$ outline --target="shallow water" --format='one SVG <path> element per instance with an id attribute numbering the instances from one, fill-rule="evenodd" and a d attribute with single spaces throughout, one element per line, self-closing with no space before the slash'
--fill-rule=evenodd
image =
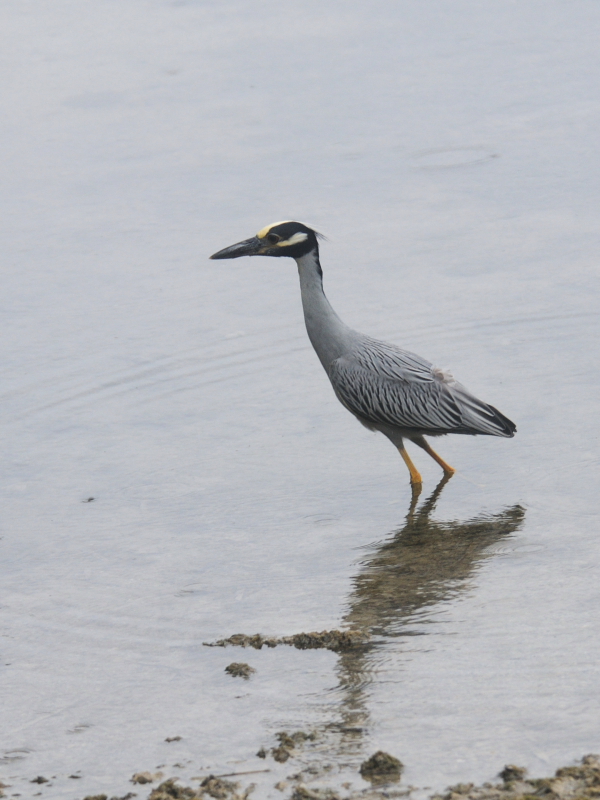
<path id="1" fill-rule="evenodd" d="M 90 793 L 124 794 L 132 772 L 155 768 L 184 777 L 269 768 L 272 772 L 250 776 L 266 797 L 276 780 L 316 761 L 332 764 L 331 779 L 363 785 L 355 770 L 376 748 L 389 751 L 405 763 L 403 783 L 439 789 L 452 782 L 489 780 L 508 761 L 541 773 L 600 747 L 598 465 L 598 204 L 598 4 L 589 2 L 483 5 L 473 2 L 259 3 L 134 0 L 125 4 L 33 0 L 0 8 L 6 121 L 2 134 L 3 356 L 3 488 L 0 779 L 23 797 L 78 798 Z M 420 506 L 411 516 L 407 470 L 387 441 L 362 429 L 337 403 L 304 332 L 294 262 L 259 259 L 209 263 L 207 255 L 285 217 L 302 219 L 331 237 L 321 246 L 327 294 L 343 319 L 358 329 L 413 349 L 444 368 L 519 424 L 515 440 L 444 438 L 437 447 L 459 473 L 434 497 L 440 469 L 414 454 L 426 482 Z M 205 648 L 202 643 L 239 632 L 281 634 L 362 625 L 373 634 L 372 645 L 359 653 Z M 284 766 L 254 756 L 280 730 L 317 730 L 320 740 Z M 247 683 L 223 673 L 231 661 L 246 661 L 258 670 Z M 38 774 L 57 778 L 43 785 L 27 783 Z"/>

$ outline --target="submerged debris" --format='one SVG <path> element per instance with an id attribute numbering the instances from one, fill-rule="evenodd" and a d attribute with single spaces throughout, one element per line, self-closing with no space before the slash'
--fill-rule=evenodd
<path id="1" fill-rule="evenodd" d="M 505 784 L 524 779 L 524 778 L 527 773 L 527 769 L 513 765 L 506 765 L 503 770 L 499 773 L 499 777 L 503 780 Z"/>
<path id="2" fill-rule="evenodd" d="M 135 784 L 142 784 L 151 783 L 161 779 L 163 776 L 163 772 L 150 773 L 149 771 L 143 772 L 135 773 L 130 780 Z"/>
<path id="3" fill-rule="evenodd" d="M 202 796 L 190 787 L 185 787 L 177 785 L 177 778 L 171 778 L 161 784 L 150 793 L 148 800 L 171 800 L 174 798 L 177 800 L 191 800 Z"/>
<path id="4" fill-rule="evenodd" d="M 600 756 L 591 753 L 583 758 L 580 766 L 564 767 L 557 770 L 553 778 L 525 779 L 526 769 L 512 765 L 507 765 L 500 774 L 504 784 L 491 785 L 486 783 L 481 787 L 477 787 L 472 784 L 459 784 L 449 788 L 445 794 L 432 796 L 431 800 L 533 800 L 542 796 L 546 800 L 587 800 L 600 797 Z"/>
<path id="5" fill-rule="evenodd" d="M 374 784 L 399 781 L 403 768 L 402 762 L 398 759 L 382 751 L 378 751 L 367 760 L 362 763 L 359 771 L 362 777 Z"/>
<path id="6" fill-rule="evenodd" d="M 558 769 L 553 778 L 526 779 L 526 769 L 508 764 L 500 774 L 503 782 L 496 785 L 488 783 L 478 787 L 471 783 L 460 783 L 448 788 L 445 793 L 432 795 L 428 800 L 600 800 L 600 755 L 586 755 L 579 765 Z M 374 783 L 370 790 L 344 793 L 325 787 L 307 786 L 303 783 L 296 783 L 288 800 L 387 800 L 409 795 L 412 787 L 403 791 L 376 785 L 380 783 L 398 780 L 402 771 L 402 764 L 397 759 L 379 750 L 361 766 L 361 775 Z M 178 784 L 176 778 L 168 779 L 152 790 L 146 800 L 242 800 L 246 800 L 255 787 L 253 783 L 244 790 L 239 789 L 239 784 L 211 775 L 204 778 L 198 789 Z M 300 731 L 291 735 L 285 732 L 278 733 L 279 747 L 291 751 L 299 742 L 314 738 L 314 734 L 306 734 Z M 106 794 L 88 796 L 83 800 L 109 800 Z M 301 773 L 296 776 L 289 776 L 288 780 L 299 781 L 303 779 Z M 383 779 L 377 782 L 371 776 L 379 772 Z M 281 781 L 274 787 L 282 791 L 285 787 L 285 783 Z M 134 795 L 130 794 L 122 798 L 114 797 L 110 800 L 126 800 Z"/>
<path id="7" fill-rule="evenodd" d="M 291 752 L 286 748 L 282 746 L 278 746 L 280 747 L 272 748 L 271 753 L 275 761 L 279 763 L 284 763 L 290 758 Z"/>
<path id="8" fill-rule="evenodd" d="M 230 795 L 234 794 L 240 785 L 236 782 L 229 781 L 210 775 L 201 782 L 200 788 L 205 793 L 209 795 L 216 800 L 224 800 Z"/>
<path id="9" fill-rule="evenodd" d="M 307 733 L 303 731 L 297 731 L 291 734 L 285 731 L 281 731 L 276 734 L 279 745 L 270 749 L 271 754 L 275 761 L 281 763 L 285 763 L 294 753 L 297 746 L 302 744 L 307 741 L 314 741 L 317 737 L 316 732 Z M 262 746 L 256 754 L 260 758 L 266 758 L 268 752 Z"/>
<path id="10" fill-rule="evenodd" d="M 224 671 L 234 677 L 241 677 L 247 680 L 249 679 L 251 674 L 255 673 L 256 669 L 252 667 L 248 664 L 243 662 L 233 662 L 227 666 Z"/>
<path id="11" fill-rule="evenodd" d="M 113 796 L 110 800 L 130 800 L 138 795 L 130 792 L 125 795 L 120 797 Z M 107 794 L 99 794 L 101 795 L 87 796 L 82 800 L 108 800 Z"/>
<path id="12" fill-rule="evenodd" d="M 177 736 L 169 737 L 167 737 L 164 741 L 168 743 L 181 741 L 182 739 L 182 737 L 178 735 Z"/>
<path id="13" fill-rule="evenodd" d="M 325 788 L 309 788 L 302 784 L 301 784 L 292 792 L 291 800 L 340 800 L 339 794 L 331 789 Z"/>
<path id="14" fill-rule="evenodd" d="M 235 634 L 228 638 L 219 640 L 215 642 L 204 642 L 204 646 L 215 647 L 238 646 L 260 649 L 264 646 L 271 648 L 281 645 L 289 645 L 301 650 L 314 649 L 326 649 L 336 652 L 346 651 L 365 645 L 370 638 L 368 633 L 359 630 L 345 631 L 334 630 L 328 631 L 301 633 L 283 637 L 266 637 L 260 634 L 250 636 L 243 634 Z"/>
<path id="15" fill-rule="evenodd" d="M 288 637 L 284 637 L 280 640 L 282 644 L 291 645 L 298 649 L 304 650 L 311 649 L 327 649 L 335 652 L 339 652 L 353 649 L 366 643 L 370 636 L 362 631 L 344 631 L 334 630 L 318 632 L 301 633 Z"/>
<path id="16" fill-rule="evenodd" d="M 153 790 L 147 800 L 194 800 L 205 799 L 211 796 L 215 800 L 246 800 L 255 787 L 253 783 L 244 791 L 239 793 L 239 784 L 209 775 L 202 782 L 197 790 L 190 787 L 181 786 L 176 783 L 177 779 L 173 778 L 166 781 Z"/>

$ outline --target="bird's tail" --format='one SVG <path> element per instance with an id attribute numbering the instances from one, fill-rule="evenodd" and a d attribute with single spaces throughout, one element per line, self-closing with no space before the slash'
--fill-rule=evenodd
<path id="1" fill-rule="evenodd" d="M 464 426 L 473 434 L 489 435 L 512 438 L 516 431 L 516 425 L 496 408 L 477 399 L 461 386 L 453 386 L 453 392 L 459 395 L 459 405 Z"/>

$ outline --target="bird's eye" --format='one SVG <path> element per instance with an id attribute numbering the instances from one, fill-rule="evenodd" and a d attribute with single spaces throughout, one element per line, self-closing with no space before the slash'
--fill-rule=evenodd
<path id="1" fill-rule="evenodd" d="M 278 235 L 273 233 L 269 233 L 266 238 L 269 243 L 274 245 L 278 243 L 281 239 L 282 238 Z"/>

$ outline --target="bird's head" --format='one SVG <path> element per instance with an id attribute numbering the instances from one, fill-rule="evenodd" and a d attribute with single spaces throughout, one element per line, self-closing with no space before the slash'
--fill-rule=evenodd
<path id="1" fill-rule="evenodd" d="M 242 256 L 253 256 L 260 255 L 277 257 L 286 256 L 297 259 L 314 250 L 318 251 L 317 232 L 302 223 L 294 221 L 283 221 L 270 224 L 263 228 L 253 237 L 235 244 L 217 252 L 209 258 L 214 259 L 230 259 Z"/>

